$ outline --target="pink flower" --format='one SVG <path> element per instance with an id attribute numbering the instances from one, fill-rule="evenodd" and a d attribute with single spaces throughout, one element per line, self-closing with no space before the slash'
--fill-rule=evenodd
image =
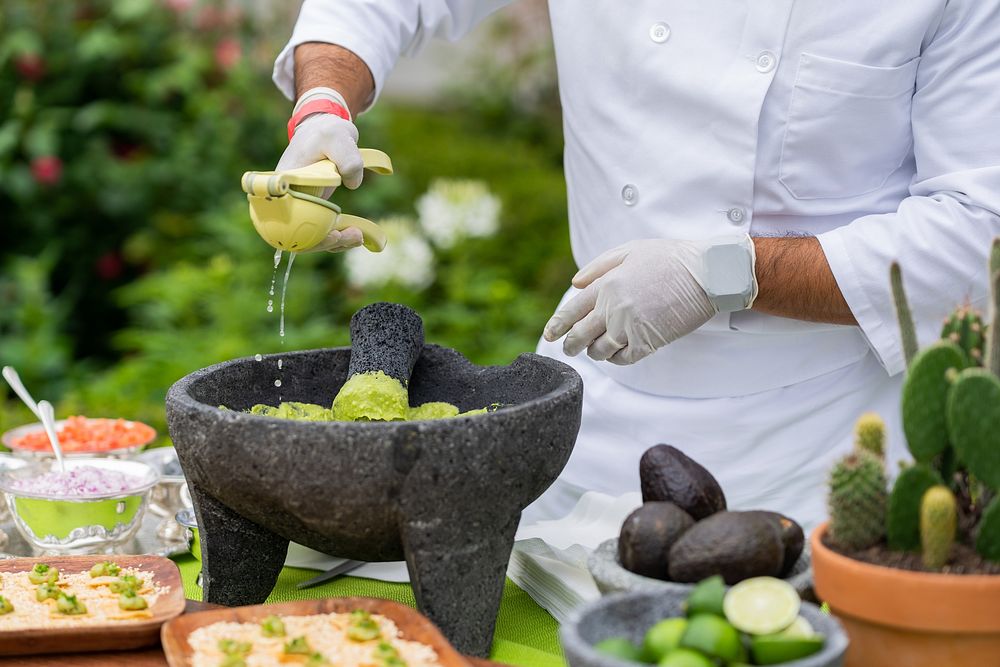
<path id="1" fill-rule="evenodd" d="M 19 74 L 25 79 L 31 81 L 38 81 L 45 75 L 45 63 L 39 54 L 27 53 L 19 56 L 15 59 L 15 66 Z"/>
<path id="2" fill-rule="evenodd" d="M 215 61 L 218 67 L 224 71 L 228 71 L 238 64 L 242 54 L 240 43 L 236 40 L 231 38 L 226 38 L 219 41 L 216 45 L 214 53 Z"/>
<path id="3" fill-rule="evenodd" d="M 61 178 L 63 164 L 57 156 L 43 156 L 34 159 L 31 163 L 31 171 L 37 183 L 47 186 L 57 184 Z"/>
<path id="4" fill-rule="evenodd" d="M 194 0 L 164 0 L 164 4 L 170 9 L 176 13 L 180 14 L 186 11 L 194 4 Z"/>
<path id="5" fill-rule="evenodd" d="M 210 6 L 206 6 L 199 11 L 196 20 L 196 25 L 199 30 L 211 30 L 222 26 L 225 20 L 224 13 L 216 7 Z"/>
<path id="6" fill-rule="evenodd" d="M 96 271 L 100 278 L 106 281 L 110 281 L 119 277 L 122 273 L 124 268 L 124 264 L 119 253 L 115 251 L 109 251 L 100 256 L 95 264 Z"/>

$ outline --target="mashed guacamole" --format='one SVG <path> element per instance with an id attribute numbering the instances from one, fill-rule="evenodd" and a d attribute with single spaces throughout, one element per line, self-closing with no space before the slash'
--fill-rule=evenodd
<path id="1" fill-rule="evenodd" d="M 486 407 L 461 413 L 458 407 L 446 402 L 430 402 L 414 407 L 409 406 L 408 392 L 401 382 L 381 371 L 370 373 L 362 373 L 351 376 L 341 389 L 330 408 L 315 404 L 295 402 L 283 402 L 278 407 L 261 404 L 255 405 L 248 411 L 252 414 L 301 421 L 386 421 L 439 419 L 485 413 L 500 406 Z"/>

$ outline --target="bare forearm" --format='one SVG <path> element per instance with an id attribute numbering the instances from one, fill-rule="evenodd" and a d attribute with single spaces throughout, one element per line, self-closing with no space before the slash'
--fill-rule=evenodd
<path id="1" fill-rule="evenodd" d="M 354 53 L 340 46 L 324 43 L 311 42 L 298 45 L 295 50 L 295 74 L 296 98 L 309 89 L 322 86 L 331 88 L 341 93 L 344 97 L 352 114 L 362 111 L 374 92 L 374 81 L 368 66 Z"/>
<path id="2" fill-rule="evenodd" d="M 811 237 L 796 237 L 792 238 L 754 238 L 757 259 L 756 268 L 759 292 L 752 310 L 778 316 L 809 321 L 851 325 L 857 323 L 837 283 L 818 240 Z"/>

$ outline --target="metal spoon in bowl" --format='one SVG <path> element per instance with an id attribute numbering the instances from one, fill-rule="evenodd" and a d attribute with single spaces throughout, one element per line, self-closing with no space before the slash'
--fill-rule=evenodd
<path id="1" fill-rule="evenodd" d="M 45 400 L 41 400 L 38 404 L 39 415 L 59 465 L 60 471 L 65 473 L 65 466 L 62 449 L 56 432 L 55 425 L 54 410 L 50 403 Z"/>
<path id="2" fill-rule="evenodd" d="M 22 383 L 18 374 L 14 368 L 10 366 L 5 366 L 2 370 L 2 374 L 4 378 L 18 396 L 25 404 L 36 416 L 40 421 L 41 419 L 37 404 Z"/>
<path id="3" fill-rule="evenodd" d="M 61 471 L 65 473 L 65 468 L 62 450 L 56 434 L 54 414 L 51 404 L 44 400 L 39 403 L 36 403 L 21 381 L 18 373 L 10 365 L 2 368 L 2 374 L 4 378 L 18 396 L 36 416 L 42 424 L 48 436 L 59 465 Z"/>

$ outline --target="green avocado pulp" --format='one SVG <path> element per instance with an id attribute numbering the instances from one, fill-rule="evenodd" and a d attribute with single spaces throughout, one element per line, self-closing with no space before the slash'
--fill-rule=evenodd
<path id="1" fill-rule="evenodd" d="M 500 406 L 496 405 L 461 413 L 456 405 L 445 402 L 428 402 L 416 407 L 410 407 L 408 393 L 401 382 L 381 371 L 352 375 L 344 385 L 334 400 L 331 409 L 320 405 L 296 402 L 283 402 L 278 407 L 262 404 L 255 405 L 247 412 L 257 415 L 302 421 L 387 421 L 440 419 L 486 413 Z"/>
<path id="2" fill-rule="evenodd" d="M 389 421 L 406 419 L 409 411 L 408 391 L 399 380 L 388 375 L 382 371 L 375 372 L 355 374 L 348 379 L 334 399 L 332 407 L 333 419 L 339 421 Z"/>

